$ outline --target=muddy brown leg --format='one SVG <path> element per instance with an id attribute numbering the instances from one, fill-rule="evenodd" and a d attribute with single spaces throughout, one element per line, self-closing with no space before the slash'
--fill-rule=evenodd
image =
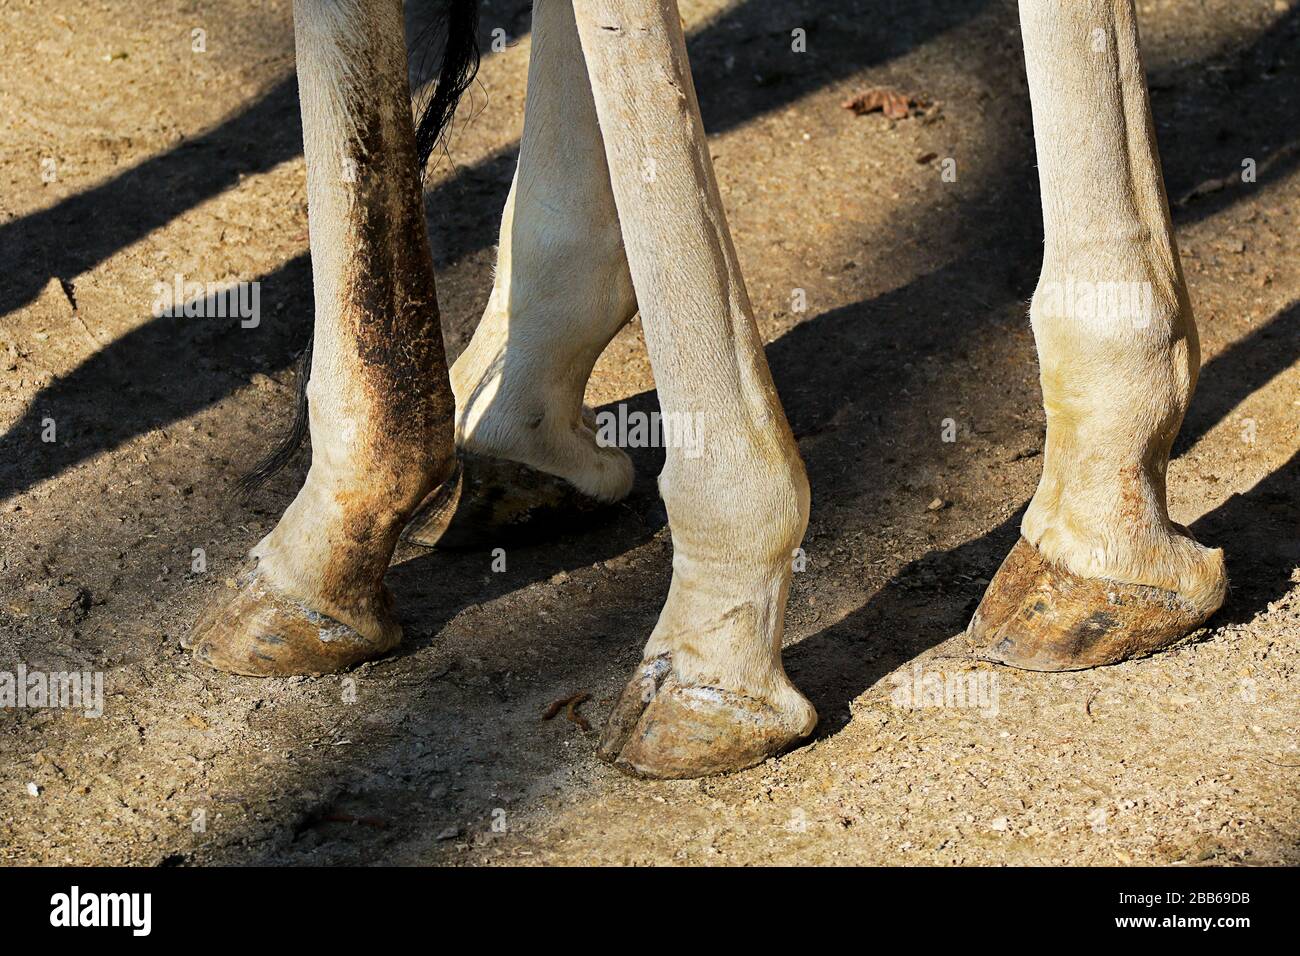
<path id="1" fill-rule="evenodd" d="M 400 0 L 296 0 L 294 9 L 298 75 L 303 120 L 315 305 L 313 365 L 308 389 L 312 463 L 306 482 L 273 531 L 256 546 L 234 592 L 221 597 L 199 621 L 189 641 L 197 659 L 224 670 L 256 676 L 332 672 L 393 649 L 402 635 L 382 580 L 401 529 L 417 504 L 451 471 L 453 404 L 445 361 L 415 153 Z"/>

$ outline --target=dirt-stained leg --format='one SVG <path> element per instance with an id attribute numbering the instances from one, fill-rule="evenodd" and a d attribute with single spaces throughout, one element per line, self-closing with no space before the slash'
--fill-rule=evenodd
<path id="1" fill-rule="evenodd" d="M 401 0 L 296 0 L 294 7 L 297 65 L 303 122 L 315 304 L 314 349 L 309 394 L 312 465 L 304 485 L 275 528 L 252 551 L 250 565 L 198 623 L 189 641 L 198 659 L 222 669 L 255 676 L 331 672 L 393 649 L 401 636 L 382 580 L 400 531 L 416 504 L 448 474 L 452 461 L 453 404 L 445 361 L 415 157 Z"/>
<path id="2" fill-rule="evenodd" d="M 674 0 L 578 0 L 574 6 L 609 162 L 615 199 L 669 438 L 659 486 L 668 511 L 674 548 L 673 577 L 666 603 L 637 670 L 613 709 L 601 743 L 601 756 L 633 774 L 657 777 L 689 777 L 749 767 L 808 735 L 816 721 L 815 710 L 785 675 L 780 656 L 792 555 L 807 525 L 808 489 L 802 463 L 771 379 L 721 204 L 687 60 L 679 13 Z"/>
<path id="3" fill-rule="evenodd" d="M 1046 255 L 1030 312 L 1040 361 L 1047 430 L 1042 480 L 1022 523 L 1022 537 L 993 580 L 968 630 L 980 656 L 1034 670 L 1068 670 L 1106 664 L 1158 651 L 1201 624 L 1221 605 L 1227 588 L 1222 551 L 1203 547 L 1168 517 L 1165 481 L 1169 452 L 1193 391 L 1199 367 L 1198 339 L 1170 220 L 1157 152 L 1132 0 L 1021 0 L 1020 9 L 1044 208 Z"/>

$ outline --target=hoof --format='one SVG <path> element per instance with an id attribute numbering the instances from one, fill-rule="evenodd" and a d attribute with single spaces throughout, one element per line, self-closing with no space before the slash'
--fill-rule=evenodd
<path id="1" fill-rule="evenodd" d="M 777 710 L 771 703 L 721 688 L 681 685 L 673 672 L 669 653 L 644 661 L 624 689 L 610 714 L 598 748 L 598 757 L 635 777 L 660 779 L 691 778 L 744 770 L 784 751 L 808 735 L 817 722 L 810 704 L 798 713 L 788 714 Z"/>
<path id="2" fill-rule="evenodd" d="M 455 472 L 420 504 L 402 534 L 402 540 L 425 547 L 453 550 L 471 550 L 542 538 L 589 518 L 608 508 L 607 504 L 584 494 L 564 479 L 510 460 L 459 452 Z"/>
<path id="3" fill-rule="evenodd" d="M 991 582 L 966 631 L 974 657 L 1034 671 L 1064 671 L 1086 669 L 1146 656 L 1167 648 L 1203 623 L 1220 606 L 1222 599 L 1200 607 L 1173 591 L 1100 579 L 1084 578 L 1049 562 L 1022 536 Z"/>
<path id="4" fill-rule="evenodd" d="M 191 649 L 196 660 L 219 670 L 246 676 L 277 676 L 320 675 L 338 672 L 393 650 L 400 642 L 401 630 L 386 606 L 381 610 L 382 628 L 377 639 L 369 639 L 347 624 L 315 611 L 271 589 L 254 569 L 240 576 L 234 596 L 222 596 L 210 605 L 181 646 Z M 385 590 L 383 598 L 386 605 L 389 599 Z"/>

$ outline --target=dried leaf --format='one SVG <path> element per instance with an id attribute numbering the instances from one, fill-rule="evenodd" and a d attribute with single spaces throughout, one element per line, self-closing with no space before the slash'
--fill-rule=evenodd
<path id="1" fill-rule="evenodd" d="M 906 118 L 928 112 L 935 104 L 921 97 L 903 93 L 895 89 L 886 87 L 874 87 L 842 103 L 842 107 L 850 110 L 859 116 L 880 110 L 887 118 L 897 120 Z"/>

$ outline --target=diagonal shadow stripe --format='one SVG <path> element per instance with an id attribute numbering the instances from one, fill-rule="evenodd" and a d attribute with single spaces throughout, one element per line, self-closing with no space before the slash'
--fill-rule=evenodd
<path id="1" fill-rule="evenodd" d="M 217 402 L 245 383 L 254 372 L 287 365 L 303 326 L 294 309 L 312 301 L 311 277 L 307 255 L 300 255 L 261 279 L 262 321 L 256 329 L 241 329 L 238 319 L 192 318 L 165 316 L 148 321 L 89 357 L 70 373 L 42 389 L 20 419 L 0 439 L 0 498 L 20 491 L 100 452 L 113 449 L 134 437 L 190 415 Z M 57 423 L 57 443 L 40 442 L 41 423 L 48 417 Z M 204 314 L 216 314 L 214 298 L 204 299 Z"/>
<path id="2" fill-rule="evenodd" d="M 137 165 L 98 186 L 66 198 L 48 208 L 0 226 L 0 316 L 31 303 L 52 277 L 70 280 L 211 197 L 236 185 L 242 176 L 264 172 L 302 153 L 296 80 L 284 79 L 237 115 L 213 129 Z"/>
<path id="3" fill-rule="evenodd" d="M 1300 46 L 1300 7 L 1293 6 L 1246 46 L 1226 52 L 1209 62 L 1190 63 L 1151 77 L 1152 98 L 1168 191 L 1176 222 L 1213 215 L 1266 184 L 1279 182 L 1300 164 L 1300 140 L 1296 134 L 1296 118 L 1300 113 L 1300 60 L 1294 53 Z M 1259 174 L 1255 183 L 1242 180 L 1243 160 L 1254 159 Z"/>
<path id="4" fill-rule="evenodd" d="M 1297 301 L 1218 354 L 1202 368 L 1188 414 L 1174 447 L 1172 457 L 1179 457 L 1192 447 L 1212 428 L 1227 417 L 1233 408 L 1300 358 L 1300 301 Z"/>

